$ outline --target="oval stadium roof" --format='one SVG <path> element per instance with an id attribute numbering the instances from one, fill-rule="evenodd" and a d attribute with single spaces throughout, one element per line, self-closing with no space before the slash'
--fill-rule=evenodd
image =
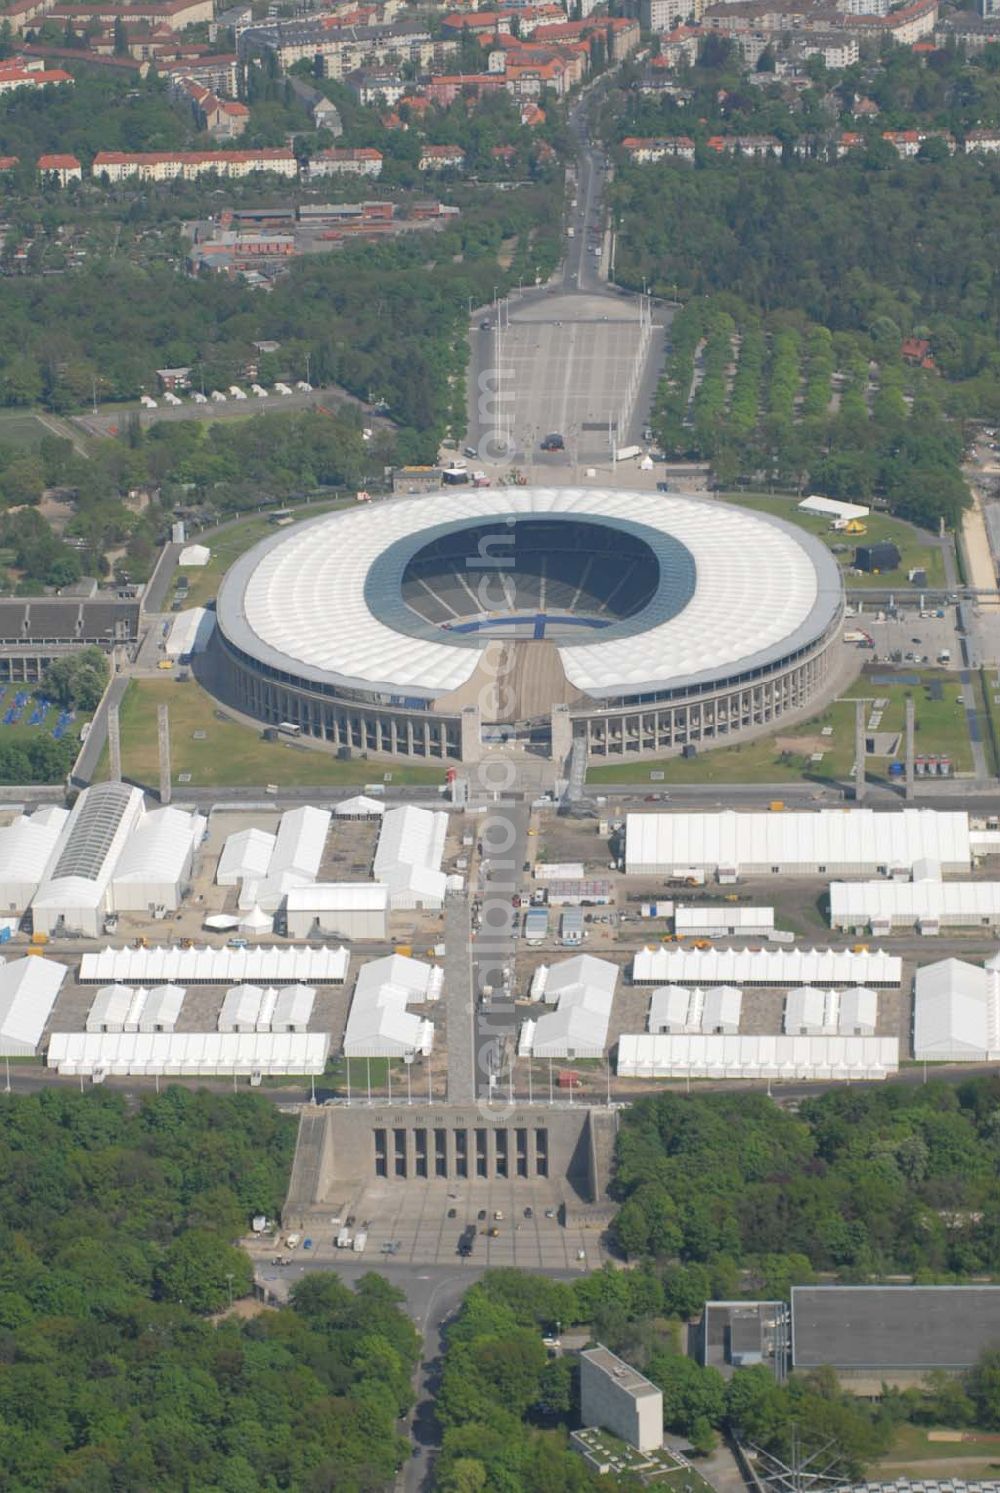
<path id="1" fill-rule="evenodd" d="M 683 687 L 769 665 L 818 639 L 838 614 L 842 591 L 838 566 L 821 540 L 776 518 L 717 501 L 617 489 L 481 489 L 390 501 L 318 518 L 269 537 L 238 560 L 224 580 L 218 603 L 219 625 L 232 644 L 266 665 L 308 681 L 429 699 L 466 684 L 478 664 L 478 649 L 450 641 L 438 627 L 397 629 L 384 619 L 401 610 L 399 595 L 387 594 L 372 605 L 370 575 L 387 550 L 395 546 L 393 563 L 375 568 L 385 588 L 423 544 L 429 529 L 472 527 L 495 518 L 499 529 L 511 520 L 561 517 L 621 526 L 643 537 L 661 560 L 659 589 L 645 608 L 619 625 L 601 629 L 601 641 L 560 644 L 559 655 L 568 681 L 597 699 L 625 691 Z M 689 597 L 673 594 L 676 567 L 665 559 L 686 551 L 694 568 L 695 584 Z"/>

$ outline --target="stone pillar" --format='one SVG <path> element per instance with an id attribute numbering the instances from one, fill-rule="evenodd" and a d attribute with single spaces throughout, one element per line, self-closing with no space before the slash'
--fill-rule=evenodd
<path id="1" fill-rule="evenodd" d="M 905 702 L 905 799 L 912 800 L 915 796 L 915 704 L 912 694 L 907 694 Z"/>
<path id="2" fill-rule="evenodd" d="M 158 727 L 159 773 L 160 780 L 159 795 L 161 805 L 169 805 L 171 798 L 172 774 L 171 770 L 168 705 L 160 704 L 157 711 Z"/>
<path id="3" fill-rule="evenodd" d="M 405 1131 L 406 1179 L 411 1181 L 417 1177 L 416 1160 L 416 1139 L 414 1126 L 407 1124 Z"/>
<path id="4" fill-rule="evenodd" d="M 120 782 L 122 777 L 119 709 L 118 705 L 109 706 L 107 729 L 109 753 L 109 777 L 111 781 Z"/>
<path id="5" fill-rule="evenodd" d="M 568 707 L 564 704 L 558 704 L 553 707 L 551 718 L 551 759 L 560 769 L 565 766 L 572 750 L 572 721 Z"/>
<path id="6" fill-rule="evenodd" d="M 865 723 L 866 705 L 865 700 L 857 700 L 855 714 L 855 771 L 854 798 L 857 803 L 864 800 L 866 789 L 865 769 L 866 763 L 866 727 Z"/>
<path id="7" fill-rule="evenodd" d="M 474 763 L 480 761 L 482 756 L 481 723 L 481 712 L 479 706 L 471 705 L 463 708 L 460 720 L 460 760 L 465 763 Z"/>

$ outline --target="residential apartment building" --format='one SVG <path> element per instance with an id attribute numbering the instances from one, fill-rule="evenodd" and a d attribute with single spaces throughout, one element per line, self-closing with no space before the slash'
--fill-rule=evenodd
<path id="1" fill-rule="evenodd" d="M 967 132 L 964 148 L 966 154 L 1000 155 L 1000 131 L 993 129 L 978 129 Z"/>
<path id="2" fill-rule="evenodd" d="M 667 159 L 675 159 L 693 162 L 695 157 L 695 142 L 686 136 L 653 138 L 626 137 L 621 144 L 634 164 L 646 164 L 658 162 Z"/>
<path id="3" fill-rule="evenodd" d="M 245 177 L 262 171 L 292 178 L 298 174 L 298 163 L 293 153 L 288 149 L 273 148 L 255 150 L 129 153 L 113 151 L 98 152 L 93 161 L 92 174 L 94 178 L 105 177 L 111 184 L 136 179 L 143 182 L 168 182 L 180 177 L 188 181 L 213 172 L 224 177 Z"/>
<path id="4" fill-rule="evenodd" d="M 667 33 L 688 22 L 700 23 L 704 12 L 704 0 L 640 0 L 640 18 L 643 29 L 657 33 Z"/>
<path id="5" fill-rule="evenodd" d="M 954 137 L 947 132 L 939 130 L 913 130 L 893 131 L 882 131 L 882 139 L 893 146 L 900 158 L 905 160 L 917 157 L 921 146 L 929 139 L 936 138 L 944 140 L 950 154 L 955 154 L 956 144 Z"/>
<path id="6" fill-rule="evenodd" d="M 36 164 L 37 171 L 44 180 L 66 187 L 72 182 L 79 182 L 82 178 L 82 169 L 80 161 L 74 156 L 67 154 L 46 154 L 39 157 Z"/>
<path id="7" fill-rule="evenodd" d="M 383 166 L 383 154 L 375 148 L 336 147 L 317 152 L 311 159 L 309 166 L 310 178 L 341 174 L 346 174 L 377 179 L 381 174 Z"/>
<path id="8" fill-rule="evenodd" d="M 23 88 L 34 89 L 50 86 L 73 85 L 73 76 L 64 70 L 46 68 L 40 59 L 27 59 L 19 58 L 0 63 L 0 95 L 11 93 Z"/>
<path id="9" fill-rule="evenodd" d="M 461 170 L 465 163 L 465 153 L 460 147 L 453 145 L 424 145 L 421 150 L 418 166 L 421 171 L 435 171 L 452 169 Z"/>
<path id="10" fill-rule="evenodd" d="M 434 103 L 442 107 L 448 107 L 461 95 L 481 97 L 488 93 L 501 91 L 505 85 L 505 77 L 503 72 L 494 71 L 483 74 L 461 74 L 432 76 L 422 86 L 422 93 Z"/>
<path id="11" fill-rule="evenodd" d="M 157 72 L 168 79 L 187 79 L 221 96 L 235 98 L 238 88 L 238 63 L 236 54 L 206 54 L 176 58 L 156 57 L 154 63 Z"/>

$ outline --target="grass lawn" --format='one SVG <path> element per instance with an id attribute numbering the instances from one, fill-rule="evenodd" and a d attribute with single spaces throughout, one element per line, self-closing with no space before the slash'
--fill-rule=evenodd
<path id="1" fill-rule="evenodd" d="M 783 518 L 820 537 L 833 552 L 835 546 L 845 547 L 836 557 L 843 569 L 847 586 L 883 589 L 888 585 L 905 585 L 908 571 L 915 568 L 926 569 L 928 588 L 938 588 L 946 585 L 941 548 L 919 529 L 885 514 L 872 512 L 864 522 L 868 532 L 863 536 L 854 536 L 831 530 L 829 519 L 804 513 L 798 510 L 798 497 L 751 494 L 724 494 L 722 499 Z M 889 540 L 897 545 L 901 556 L 900 569 L 886 574 L 856 574 L 850 567 L 856 545 Z"/>
<path id="2" fill-rule="evenodd" d="M 43 423 L 32 413 L 0 413 L 0 446 L 10 447 L 20 452 L 37 449 L 43 436 L 49 433 Z"/>
<path id="3" fill-rule="evenodd" d="M 341 761 L 326 753 L 288 742 L 264 742 L 258 731 L 237 722 L 193 678 L 181 683 L 174 678 L 130 681 L 120 712 L 123 774 L 127 777 L 154 787 L 158 782 L 157 749 L 157 707 L 161 702 L 170 706 L 171 757 L 174 783 L 180 787 L 262 786 L 273 782 L 280 787 L 339 786 L 381 781 L 388 770 L 395 784 L 438 784 L 444 781 L 444 766 L 403 767 L 367 761 Z M 107 752 L 105 748 L 95 775 L 99 780 L 107 776 Z M 179 783 L 179 774 L 191 773 L 190 783 Z M 194 740 L 194 731 L 205 731 L 205 739 Z"/>
<path id="4" fill-rule="evenodd" d="M 29 695 L 28 703 L 23 707 L 22 717 L 17 723 L 5 724 L 3 718 L 9 708 L 13 706 L 17 694 L 27 692 L 30 687 L 18 684 L 0 685 L 0 741 L 9 745 L 24 746 L 41 736 L 51 735 L 61 713 L 60 707 L 51 704 L 42 723 L 33 726 L 28 723 L 35 705 L 35 696 L 33 692 Z M 64 737 L 77 739 L 82 726 L 91 719 L 92 712 L 77 712 Z"/>
<path id="5" fill-rule="evenodd" d="M 264 514 L 239 521 L 215 536 L 204 539 L 211 551 L 211 559 L 205 567 L 178 569 L 177 574 L 187 576 L 189 588 L 184 604 L 191 607 L 202 605 L 215 598 L 224 575 L 236 559 L 263 538 L 281 531 L 271 523 L 268 515 Z M 338 507 L 349 506 L 347 500 L 312 503 L 293 510 L 297 518 L 314 517 Z M 191 543 L 204 542 L 196 534 Z"/>
<path id="6" fill-rule="evenodd" d="M 907 685 L 875 685 L 863 676 L 852 685 L 843 701 L 835 702 L 815 718 L 772 736 L 738 745 L 705 751 L 692 759 L 676 757 L 661 761 L 633 761 L 592 767 L 588 774 L 589 783 L 646 781 L 652 771 L 665 772 L 662 788 L 674 783 L 776 783 L 812 780 L 819 782 L 842 781 L 848 778 L 854 761 L 854 707 L 848 702 L 857 696 L 887 699 L 879 731 L 903 732 Z M 971 771 L 972 757 L 964 708 L 956 702 L 963 688 L 953 675 L 933 670 L 919 672 L 922 681 L 938 680 L 942 686 L 942 700 L 932 700 L 926 687 L 913 690 L 916 701 L 916 754 L 950 755 L 955 772 Z M 870 779 L 887 775 L 888 759 L 868 757 L 866 770 Z M 812 751 L 824 752 L 820 763 L 810 761 Z M 819 740 L 823 727 L 832 727 L 832 735 Z M 795 742 L 805 740 L 802 750 L 796 750 Z"/>
<path id="7" fill-rule="evenodd" d="M 897 1427 L 890 1450 L 878 1465 L 893 1469 L 893 1476 L 897 1475 L 896 1469 L 904 1466 L 920 1475 L 920 1463 L 934 1462 L 947 1463 L 949 1459 L 966 1463 L 967 1459 L 982 1459 L 981 1472 L 994 1471 L 1000 1467 L 1000 1433 L 972 1430 L 950 1433 L 962 1436 L 960 1440 L 931 1440 L 929 1434 L 942 1434 L 941 1429 L 905 1424 Z M 976 1475 L 963 1465 L 962 1476 L 971 1477 Z"/>

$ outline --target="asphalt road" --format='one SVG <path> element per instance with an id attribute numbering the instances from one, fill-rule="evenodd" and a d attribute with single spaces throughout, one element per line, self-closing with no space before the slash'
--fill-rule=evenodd
<path id="1" fill-rule="evenodd" d="M 414 1449 L 411 1458 L 403 1468 L 397 1486 L 405 1493 L 426 1493 L 432 1487 L 433 1461 L 441 1437 L 434 1411 L 434 1400 L 439 1386 L 446 1325 L 456 1313 L 467 1290 L 482 1276 L 484 1267 L 458 1260 L 451 1266 L 402 1267 L 380 1256 L 338 1260 L 335 1273 L 352 1286 L 360 1277 L 375 1270 L 404 1293 L 407 1310 L 421 1335 L 421 1355 L 415 1378 L 416 1403 L 406 1425 Z M 299 1256 L 293 1266 L 257 1270 L 258 1282 L 282 1296 L 294 1282 L 313 1269 L 330 1269 L 329 1265 L 310 1263 Z M 579 1272 L 551 1270 L 536 1271 L 560 1280 L 574 1280 Z"/>
<path id="2" fill-rule="evenodd" d="M 606 283 L 609 245 L 603 194 L 610 166 L 602 150 L 588 139 L 589 113 L 603 86 L 603 79 L 576 104 L 569 119 L 579 147 L 572 181 L 563 262 L 546 286 L 525 289 L 492 307 L 480 308 L 472 319 L 466 446 L 486 465 L 506 462 L 527 469 L 528 481 L 566 480 L 567 472 L 609 460 L 611 427 L 618 446 L 640 444 L 649 404 L 662 365 L 665 330 L 673 311 L 662 304 L 654 307 L 651 330 L 642 331 L 639 298 Z M 542 453 L 541 441 L 552 432 L 563 436 L 563 449 Z"/>

